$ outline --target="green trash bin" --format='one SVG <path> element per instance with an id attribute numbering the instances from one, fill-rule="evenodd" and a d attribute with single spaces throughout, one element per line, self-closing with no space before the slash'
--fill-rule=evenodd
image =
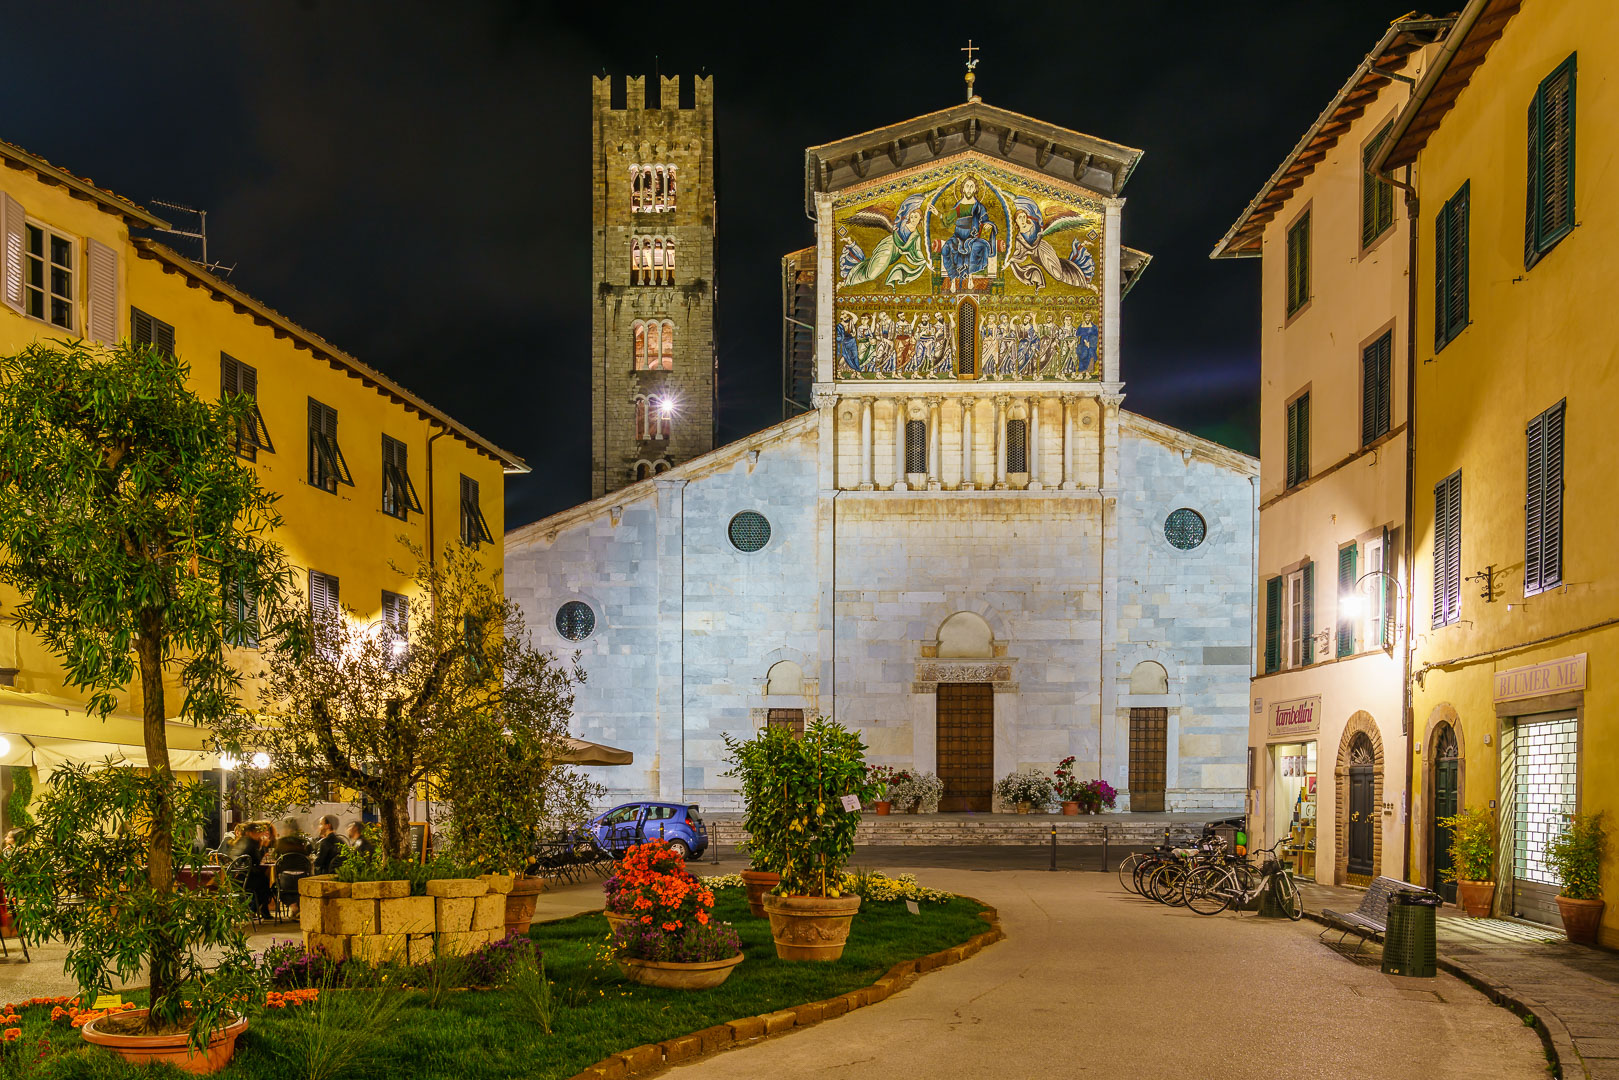
<path id="1" fill-rule="evenodd" d="M 1441 899 L 1438 895 L 1427 891 L 1402 890 L 1390 896 L 1381 970 L 1386 974 L 1413 977 L 1435 977 L 1437 973 L 1436 954 L 1436 911 Z"/>

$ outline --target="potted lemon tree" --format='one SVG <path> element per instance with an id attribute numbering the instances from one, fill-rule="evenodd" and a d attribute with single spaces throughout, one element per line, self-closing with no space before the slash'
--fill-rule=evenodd
<path id="1" fill-rule="evenodd" d="M 1445 879 L 1457 883 L 1459 901 L 1469 917 L 1484 918 L 1489 916 L 1495 889 L 1494 872 L 1496 829 L 1493 815 L 1475 808 L 1468 808 L 1455 815 L 1440 819 L 1438 824 L 1451 830 L 1450 854 L 1452 866 L 1442 872 Z"/>
<path id="2" fill-rule="evenodd" d="M 858 735 L 822 716 L 811 723 L 800 739 L 771 737 L 768 728 L 757 742 L 757 784 L 749 807 L 750 847 L 768 852 L 782 879 L 761 901 L 769 918 L 778 957 L 787 960 L 835 961 L 842 955 L 861 897 L 842 890 L 843 870 L 853 852 L 861 805 L 879 791 L 865 771 L 864 746 Z"/>
<path id="3" fill-rule="evenodd" d="M 1565 827 L 1552 841 L 1548 849 L 1548 860 L 1561 885 L 1557 900 L 1568 941 L 1577 944 L 1596 945 L 1604 903 L 1600 878 L 1600 868 L 1605 853 L 1607 837 L 1602 814 L 1573 815 Z"/>
<path id="4" fill-rule="evenodd" d="M 740 741 L 729 735 L 723 736 L 732 768 L 726 775 L 739 779 L 744 806 L 744 829 L 748 839 L 738 848 L 749 858 L 749 867 L 741 872 L 751 913 L 757 918 L 766 918 L 762 897 L 780 883 L 779 848 L 765 832 L 768 827 L 765 815 L 767 802 L 762 796 L 769 760 L 780 757 L 788 751 L 782 744 L 796 741 L 788 729 L 765 727 L 752 740 Z"/>

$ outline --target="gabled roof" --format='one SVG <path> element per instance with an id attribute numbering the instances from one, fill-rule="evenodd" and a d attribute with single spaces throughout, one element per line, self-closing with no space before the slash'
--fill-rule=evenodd
<path id="1" fill-rule="evenodd" d="M 45 183 L 60 185 L 77 197 L 95 202 L 105 211 L 122 218 L 130 227 L 168 229 L 169 223 L 121 196 L 97 186 L 90 180 L 70 173 L 40 157 L 7 142 L 0 141 L 0 162 L 7 166 L 32 171 Z"/>
<path id="2" fill-rule="evenodd" d="M 1395 20 L 1339 91 L 1211 252 L 1210 258 L 1259 257 L 1265 225 L 1272 221 L 1293 193 L 1395 77 L 1411 81 L 1400 73 L 1410 54 L 1443 38 L 1455 19 L 1410 15 Z"/>
<path id="3" fill-rule="evenodd" d="M 1148 267 L 1152 259 L 1150 254 L 1125 246 L 1121 246 L 1120 253 L 1121 285 L 1121 299 L 1128 294 Z"/>
<path id="4" fill-rule="evenodd" d="M 1435 62 L 1412 93 L 1412 97 L 1396 119 L 1389 136 L 1370 166 L 1374 172 L 1382 173 L 1412 163 L 1462 91 L 1466 88 L 1475 69 L 1483 63 L 1489 50 L 1521 6 L 1521 0 L 1472 0 L 1457 17 L 1455 28 Z"/>
<path id="5" fill-rule="evenodd" d="M 256 324 L 270 327 L 275 336 L 291 338 L 294 345 L 359 379 L 406 409 L 443 428 L 467 446 L 501 462 L 505 474 L 525 474 L 532 471 L 523 459 L 495 445 L 387 377 L 211 273 L 169 248 L 152 240 L 139 238 L 133 240 L 138 256 L 162 263 L 164 271 L 188 277 L 190 286 L 209 289 L 215 299 L 229 304 L 237 313 L 251 317 Z"/>
<path id="6" fill-rule="evenodd" d="M 1144 152 L 994 107 L 976 100 L 806 150 L 806 211 L 813 219 L 815 195 L 877 178 L 970 149 L 1109 196 L 1118 195 Z"/>

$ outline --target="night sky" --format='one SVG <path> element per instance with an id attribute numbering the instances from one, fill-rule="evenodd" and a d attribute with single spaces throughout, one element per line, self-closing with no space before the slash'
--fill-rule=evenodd
<path id="1" fill-rule="evenodd" d="M 1146 151 L 1126 191 L 1125 243 L 1154 254 L 1153 264 L 1124 306 L 1123 369 L 1129 408 L 1252 453 L 1257 449 L 1258 327 L 1257 261 L 1208 261 L 1209 251 L 1408 0 L 1099 4 L 753 5 L 710 9 L 695 4 L 407 2 L 90 3 L 0 0 L 8 46 L 0 72 L 0 137 L 144 204 L 155 198 L 209 210 L 210 260 L 237 265 L 230 281 L 411 388 L 491 440 L 527 458 L 535 472 L 507 483 L 508 528 L 589 498 L 590 74 L 712 73 L 718 110 L 720 441 L 736 439 L 780 419 L 779 256 L 813 241 L 802 203 L 803 149 L 962 101 L 961 44 L 981 45 L 978 89 L 986 102 Z"/>

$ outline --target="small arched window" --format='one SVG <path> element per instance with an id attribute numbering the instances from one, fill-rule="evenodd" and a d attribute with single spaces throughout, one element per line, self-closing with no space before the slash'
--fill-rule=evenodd
<path id="1" fill-rule="evenodd" d="M 1027 421 L 1019 418 L 1007 420 L 1007 430 L 1006 445 L 1008 473 L 1024 473 L 1028 472 L 1027 459 Z"/>
<path id="2" fill-rule="evenodd" d="M 635 477 L 636 481 L 648 479 L 652 474 L 652 468 L 651 464 L 645 461 L 639 461 L 635 467 Z"/>
<path id="3" fill-rule="evenodd" d="M 664 320 L 662 324 L 661 345 L 661 366 L 664 371 L 672 370 L 673 364 L 673 344 L 675 329 L 672 320 Z"/>
<path id="4" fill-rule="evenodd" d="M 638 396 L 635 400 L 634 420 L 635 436 L 636 440 L 647 440 L 650 436 L 648 429 L 648 404 L 646 398 Z"/>
<path id="5" fill-rule="evenodd" d="M 906 472 L 910 474 L 925 474 L 927 470 L 927 434 L 925 421 L 918 419 L 906 421 L 905 430 L 905 448 Z"/>
<path id="6" fill-rule="evenodd" d="M 641 210 L 641 166 L 632 164 L 629 168 L 631 191 L 631 207 L 633 213 Z"/>
<path id="7" fill-rule="evenodd" d="M 640 320 L 636 320 L 633 324 L 633 348 L 634 366 L 636 370 L 645 370 L 647 366 L 647 325 Z"/>
<path id="8" fill-rule="evenodd" d="M 664 284 L 674 285 L 675 263 L 675 239 L 671 237 L 664 240 L 665 257 L 665 271 Z"/>
<path id="9" fill-rule="evenodd" d="M 673 409 L 669 399 L 665 398 L 654 398 L 652 404 L 652 421 L 653 431 L 652 438 L 667 440 L 671 437 L 672 429 L 672 415 Z"/>
<path id="10" fill-rule="evenodd" d="M 667 209 L 673 211 L 676 206 L 676 188 L 677 166 L 669 165 L 666 172 L 666 189 L 665 204 Z"/>
<path id="11" fill-rule="evenodd" d="M 653 470 L 654 474 L 660 474 L 668 471 L 670 467 L 670 463 L 665 460 L 661 460 L 654 464 Z"/>
<path id="12" fill-rule="evenodd" d="M 664 210 L 665 186 L 665 167 L 657 164 L 654 168 L 653 206 L 657 210 Z"/>
<path id="13" fill-rule="evenodd" d="M 964 298 L 957 307 L 957 364 L 956 371 L 959 376 L 977 376 L 978 313 L 976 303 L 970 298 Z"/>

